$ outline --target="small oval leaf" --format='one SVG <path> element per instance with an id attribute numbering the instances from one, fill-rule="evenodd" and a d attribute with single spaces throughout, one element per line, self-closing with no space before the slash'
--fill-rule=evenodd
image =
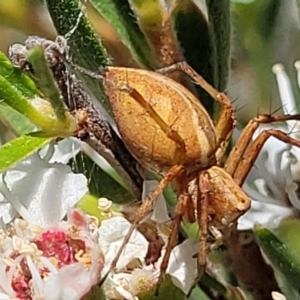
<path id="1" fill-rule="evenodd" d="M 285 275 L 291 286 L 298 290 L 300 286 L 300 262 L 297 256 L 295 256 L 291 249 L 269 230 L 266 228 L 261 226 L 257 226 L 254 228 L 254 232 L 257 239 L 259 245 L 275 269 Z"/>
<path id="2" fill-rule="evenodd" d="M 4 172 L 10 167 L 32 154 L 51 141 L 51 138 L 44 138 L 34 137 L 27 135 L 23 135 L 3 145 L 0 149 L 0 173 Z"/>

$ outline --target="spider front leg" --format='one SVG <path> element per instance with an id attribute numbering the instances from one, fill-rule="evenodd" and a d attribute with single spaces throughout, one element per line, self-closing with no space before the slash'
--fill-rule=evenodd
<path id="1" fill-rule="evenodd" d="M 256 159 L 266 141 L 272 136 L 284 142 L 295 146 L 300 147 L 300 141 L 295 139 L 291 137 L 287 134 L 277 129 L 273 129 L 265 130 L 259 134 L 259 136 L 252 142 L 251 142 L 253 134 L 261 123 L 269 123 L 281 121 L 296 120 L 300 120 L 300 115 L 286 115 L 276 116 L 262 115 L 255 118 L 250 121 L 243 131 L 237 142 L 235 146 L 231 151 L 225 164 L 224 168 L 228 174 L 232 176 L 235 182 L 240 186 L 242 186 Z"/>
<path id="2" fill-rule="evenodd" d="M 198 261 L 198 265 L 199 269 L 198 280 L 202 276 L 205 270 L 207 255 L 207 237 L 209 232 L 214 236 L 215 242 L 210 246 L 210 250 L 216 249 L 223 244 L 223 235 L 217 226 L 210 224 L 211 220 L 209 214 L 214 206 L 214 202 L 217 202 L 214 195 L 221 195 L 223 191 L 221 191 L 223 185 L 218 182 L 218 185 L 211 176 L 218 176 L 226 181 L 226 179 L 223 175 L 222 169 L 216 167 L 215 171 L 214 167 L 210 169 L 201 173 L 198 180 L 198 193 L 197 212 L 199 227 L 201 228 L 200 239 L 200 246 Z M 216 173 L 218 169 L 221 173 Z M 214 210 L 216 212 L 218 211 Z"/>
<path id="3" fill-rule="evenodd" d="M 182 219 L 186 211 L 189 204 L 190 196 L 190 195 L 186 193 L 183 193 L 178 196 L 177 201 L 175 208 L 174 216 L 172 224 L 172 231 L 169 237 L 166 249 L 160 268 L 160 274 L 156 289 L 156 295 L 158 294 L 160 286 L 164 278 L 165 273 L 168 266 L 169 261 L 172 249 L 173 249 L 177 239 L 178 233 L 180 229 Z"/>
<path id="4" fill-rule="evenodd" d="M 300 148 L 300 140 L 297 140 L 289 136 L 285 133 L 279 130 L 273 129 L 269 129 L 271 130 L 266 130 L 261 133 L 258 137 L 250 146 L 245 153 L 245 157 L 243 157 L 238 166 L 234 174 L 233 178 L 237 184 L 242 185 L 244 182 L 257 157 L 268 138 L 272 136 L 283 142 L 296 146 Z"/>
<path id="5" fill-rule="evenodd" d="M 198 283 L 205 271 L 206 266 L 207 254 L 207 242 L 209 217 L 208 213 L 209 201 L 209 195 L 211 191 L 210 180 L 208 172 L 205 171 L 200 174 L 198 178 L 197 191 L 198 198 L 197 201 L 197 215 L 199 228 L 201 229 L 200 236 L 200 243 L 199 248 L 197 276 L 195 278 L 190 291 L 188 294 L 189 296 L 193 289 Z"/>
<path id="6" fill-rule="evenodd" d="M 218 248 L 219 248 L 219 246 L 223 245 L 224 241 L 223 233 L 215 226 L 209 226 L 209 230 L 210 232 L 213 236 L 215 240 L 214 243 L 210 246 L 210 250 L 214 250 Z"/>
<path id="7" fill-rule="evenodd" d="M 199 227 L 201 228 L 200 243 L 199 258 L 198 256 L 199 275 L 198 273 L 199 278 L 202 276 L 205 270 L 207 254 L 207 247 L 208 225 L 209 220 L 208 211 L 209 200 L 210 186 L 210 181 L 209 174 L 206 172 L 200 173 L 198 187 L 199 187 L 198 194 L 197 212 Z"/>
<path id="8" fill-rule="evenodd" d="M 230 232 L 237 219 L 250 208 L 250 200 L 241 188 L 225 170 L 218 166 L 212 166 L 212 167 L 200 173 L 197 207 L 197 211 L 199 227 L 201 227 L 199 259 L 199 265 L 204 270 L 207 254 L 207 237 L 209 232 L 216 238 L 215 243 L 211 245 L 210 250 L 215 249 L 224 242 L 225 238 Z"/>

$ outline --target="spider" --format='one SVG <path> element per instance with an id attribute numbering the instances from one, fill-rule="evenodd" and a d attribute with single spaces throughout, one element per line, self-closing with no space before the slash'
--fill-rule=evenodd
<path id="1" fill-rule="evenodd" d="M 198 263 L 198 281 L 205 270 L 207 253 L 207 237 L 210 232 L 215 238 L 215 243 L 211 245 L 211 249 L 216 248 L 223 243 L 223 232 L 229 232 L 235 229 L 237 219 L 250 208 L 251 200 L 241 188 L 261 149 L 268 138 L 272 136 L 284 142 L 300 147 L 300 141 L 293 139 L 285 133 L 276 129 L 265 130 L 252 142 L 252 137 L 259 124 L 291 120 L 300 120 L 300 115 L 261 115 L 250 120 L 230 152 L 225 163 L 222 162 L 236 122 L 230 100 L 224 93 L 219 92 L 210 85 L 185 62 L 180 62 L 155 72 L 136 69 L 116 67 L 107 67 L 100 76 L 93 75 L 102 81 L 111 105 L 114 117 L 119 131 L 126 146 L 131 153 L 145 168 L 163 175 L 162 179 L 154 190 L 146 198 L 136 213 L 130 229 L 123 242 L 115 258 L 112 262 L 110 270 L 115 268 L 118 260 L 130 238 L 133 232 L 151 209 L 156 198 L 171 181 L 177 197 L 173 221 L 173 227 L 160 268 L 160 283 L 165 273 L 172 249 L 176 243 L 178 232 L 183 218 L 190 222 L 198 221 L 201 230 Z M 223 107 L 216 122 L 212 120 L 200 102 L 189 90 L 165 75 L 169 74 L 175 71 L 182 71 L 188 75 Z M 191 193 L 191 185 L 196 185 L 196 193 Z M 101 281 L 105 280 L 105 275 Z"/>

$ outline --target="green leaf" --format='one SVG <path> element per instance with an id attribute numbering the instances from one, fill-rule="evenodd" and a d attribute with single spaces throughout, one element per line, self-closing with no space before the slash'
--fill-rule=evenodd
<path id="1" fill-rule="evenodd" d="M 51 136 L 69 136 L 73 134 L 76 128 L 75 122 L 72 116 L 69 113 L 65 123 L 59 122 L 55 116 L 54 112 L 49 102 L 37 96 L 29 100 L 24 96 L 8 81 L 4 77 L 0 75 L 0 100 L 28 118 L 32 123 L 41 128 Z"/>
<path id="2" fill-rule="evenodd" d="M 7 80 L 1 75 L 0 76 L 0 99 L 5 102 L 4 103 L 8 105 L 20 113 L 25 115 L 27 118 L 34 117 L 36 114 L 38 118 L 39 117 L 38 113 L 32 105 L 27 101 L 26 97 L 22 95 L 22 93 L 15 88 L 12 83 Z"/>
<path id="3" fill-rule="evenodd" d="M 97 218 L 99 222 L 99 224 L 104 220 L 112 217 L 110 216 L 112 215 L 108 215 L 107 212 L 103 213 L 103 209 L 102 211 L 98 206 L 98 197 L 96 197 L 90 194 L 87 195 L 86 195 L 77 203 L 77 207 L 78 207 L 84 212 L 89 215 L 93 216 Z M 121 210 L 119 206 L 120 205 L 113 204 L 111 208 L 110 207 L 110 212 L 115 212 L 119 214 L 121 214 Z"/>
<path id="4" fill-rule="evenodd" d="M 70 52 L 73 62 L 91 71 L 97 71 L 102 67 L 110 64 L 110 59 L 106 51 L 101 42 L 94 32 L 92 27 L 85 15 L 83 14 L 78 0 L 45 0 L 51 17 L 58 34 L 63 35 L 67 35 L 72 29 L 72 33 L 68 40 L 68 45 L 70 48 Z M 81 75 L 83 81 L 86 86 L 95 96 L 98 101 L 100 101 L 104 108 L 110 113 L 110 105 L 106 98 L 103 88 L 99 81 L 91 78 L 90 76 Z"/>
<path id="5" fill-rule="evenodd" d="M 157 66 L 154 62 L 154 58 L 150 48 L 144 35 L 137 24 L 137 20 L 134 14 L 129 5 L 127 0 L 91 0 L 91 2 L 96 9 L 112 26 L 116 31 L 120 37 L 123 43 L 129 48 L 134 59 L 139 62 L 143 66 L 154 70 Z"/>
<path id="6" fill-rule="evenodd" d="M 40 138 L 34 137 L 27 135 L 23 135 L 3 145 L 0 149 L 0 173 L 4 172 L 10 167 L 14 165 L 20 161 L 24 159 L 45 145 L 50 142 L 51 138 Z"/>
<path id="7" fill-rule="evenodd" d="M 220 91 L 224 91 L 227 86 L 228 77 L 229 73 L 229 64 L 230 42 L 230 0 L 224 0 L 221 1 L 217 0 L 206 0 L 208 10 L 208 14 L 210 33 L 211 42 L 213 54 L 213 58 L 212 65 L 214 67 L 215 75 L 215 81 L 214 79 L 215 87 Z"/>
<path id="8" fill-rule="evenodd" d="M 298 238 L 300 230 L 300 221 L 296 219 L 286 219 L 282 221 L 278 227 L 275 232 L 278 237 L 290 250 L 295 257 L 297 257 L 297 259 L 300 263 L 300 239 Z M 300 284 L 299 287 L 300 289 Z"/>
<path id="9" fill-rule="evenodd" d="M 102 287 L 100 287 L 97 285 L 93 287 L 91 291 L 89 291 L 87 295 L 84 296 L 84 299 L 87 300 L 107 300 L 107 297 L 106 297 Z"/>
<path id="10" fill-rule="evenodd" d="M 295 299 L 299 300 L 300 290 L 300 286 L 297 290 L 292 287 L 289 281 L 286 276 L 282 274 L 282 273 L 275 269 L 274 271 L 276 280 L 281 291 L 287 299 Z"/>
<path id="11" fill-rule="evenodd" d="M 0 102 L 1 100 L 16 111 L 23 115 L 35 125 L 45 131 L 50 136 L 55 136 L 60 137 L 69 136 L 73 134 L 76 128 L 75 120 L 71 114 L 67 112 L 65 121 L 61 122 L 57 119 L 53 110 L 49 102 L 45 100 L 41 97 L 41 92 L 39 92 L 31 79 L 27 76 L 19 71 L 14 69 L 12 65 L 7 58 L 4 57 L 2 53 L 0 53 Z"/>
<path id="12" fill-rule="evenodd" d="M 18 136 L 25 134 L 27 134 L 34 131 L 36 128 L 27 118 L 7 105 L 3 103 L 0 103 L 0 119 L 3 124 L 9 129 L 12 130 L 15 135 Z"/>
<path id="13" fill-rule="evenodd" d="M 36 95 L 42 95 L 42 94 L 38 89 L 35 84 L 33 80 L 20 70 L 14 67 L 10 61 L 4 54 L 5 53 L 0 52 L 0 74 L 23 95 L 26 97 L 31 98 L 35 96 Z"/>
<path id="14" fill-rule="evenodd" d="M 109 174 L 104 171 L 97 165 L 87 156 L 83 153 L 79 153 L 76 157 L 71 163 L 72 171 L 85 174 L 89 181 L 89 190 L 92 195 L 99 197 L 103 197 L 107 198 L 115 203 L 119 204 L 123 204 L 133 202 L 134 198 L 130 193 Z"/>
<path id="15" fill-rule="evenodd" d="M 39 88 L 43 93 L 46 99 L 49 100 L 59 121 L 63 122 L 66 121 L 66 109 L 64 103 L 54 79 L 52 72 L 50 69 L 46 60 L 44 51 L 42 46 L 36 46 L 29 51 L 27 57 L 28 60 L 33 67 L 34 71 L 35 80 Z"/>
<path id="16" fill-rule="evenodd" d="M 92 195 L 88 194 L 89 195 L 85 195 L 77 204 L 77 208 L 78 207 L 84 212 L 89 215 L 94 216 L 95 216 L 100 222 L 102 218 L 100 210 L 98 208 L 98 198 Z"/>
<path id="17" fill-rule="evenodd" d="M 276 23 L 278 22 L 281 7 L 284 0 L 266 0 L 268 1 L 264 1 L 263 5 L 259 4 L 259 9 L 257 10 L 256 23 L 256 27 L 263 40 L 267 43 L 268 40 L 272 40 L 277 33 L 278 35 L 278 28 Z M 293 8 L 296 9 L 296 7 Z"/>
<path id="18" fill-rule="evenodd" d="M 298 290 L 300 286 L 300 280 L 299 282 L 300 274 L 300 262 L 299 257 L 295 254 L 291 248 L 284 243 L 279 238 L 266 228 L 261 226 L 257 226 L 254 228 L 254 232 L 257 239 L 259 245 L 275 269 L 276 269 L 284 275 L 285 275 L 288 281 L 292 287 Z"/>
<path id="19" fill-rule="evenodd" d="M 164 19 L 164 5 L 166 5 L 164 1 L 154 0 L 147 1 L 141 0 L 129 0 L 129 1 L 132 5 L 133 6 L 136 13 L 139 17 L 144 25 L 148 27 L 149 26 L 154 26 L 162 23 Z"/>
<path id="20" fill-rule="evenodd" d="M 192 300 L 200 300 L 198 299 L 205 300 L 212 300 L 197 286 L 196 286 L 191 293 L 190 297 L 187 299 Z"/>
<path id="21" fill-rule="evenodd" d="M 284 219 L 276 229 L 275 232 L 278 237 L 286 246 L 291 252 L 294 257 L 297 258 L 297 261 L 300 262 L 300 242 L 299 238 L 300 226 L 300 221 L 297 219 Z M 279 286 L 282 292 L 283 292 L 287 299 L 296 299 L 299 295 L 300 287 L 300 283 L 298 284 L 298 288 L 296 289 L 291 286 L 287 277 L 280 272 L 276 272 L 275 275 Z"/>
<path id="22" fill-rule="evenodd" d="M 214 61 L 213 52 L 211 48 L 211 43 L 210 39 L 208 22 L 204 15 L 193 1 L 187 0 L 179 2 L 174 13 L 174 24 L 178 39 L 184 54 L 186 61 L 202 76 L 211 84 L 215 87 L 214 68 L 212 64 Z M 196 84 L 197 93 L 201 102 L 210 114 L 212 114 L 215 101 L 202 89 Z"/>

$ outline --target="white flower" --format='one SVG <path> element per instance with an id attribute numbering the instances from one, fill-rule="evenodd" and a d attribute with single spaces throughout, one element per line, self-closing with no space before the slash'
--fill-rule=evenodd
<path id="1" fill-rule="evenodd" d="M 103 221 L 99 229 L 99 243 L 101 243 L 101 247 L 104 255 L 106 259 L 106 264 L 108 267 L 114 258 L 115 258 L 116 254 L 120 247 L 124 238 L 128 232 L 131 225 L 124 217 L 118 216 Z M 141 233 L 136 230 L 131 236 L 130 240 L 126 246 L 116 266 L 117 270 L 120 270 L 126 267 L 128 263 L 137 258 L 142 261 L 145 257 L 147 252 L 148 247 L 148 243 L 145 237 Z"/>
<path id="2" fill-rule="evenodd" d="M 251 209 L 243 216 L 238 220 L 238 227 L 240 230 L 251 229 L 257 223 L 271 227 L 277 226 L 282 219 L 294 215 L 296 211 L 300 209 L 300 200 L 297 194 L 298 185 L 296 183 L 300 178 L 300 149 L 294 146 L 291 146 L 271 137 L 264 146 L 255 163 L 243 187 L 245 191 L 252 199 Z M 289 79 L 282 65 L 277 64 L 273 68 L 277 80 L 280 97 L 283 109 L 286 114 L 293 114 L 297 113 L 295 101 Z M 288 121 L 285 126 L 278 126 L 277 128 L 287 133 L 294 138 L 299 139 L 299 121 Z M 260 127 L 255 133 L 253 138 L 256 138 L 260 132 L 271 127 L 265 125 Z"/>
<path id="3" fill-rule="evenodd" d="M 26 207 L 31 217 L 33 217 L 35 222 L 43 224 L 54 224 L 65 216 L 69 207 L 73 207 L 87 192 L 87 180 L 84 175 L 72 173 L 69 166 L 58 163 L 49 163 L 40 157 L 39 154 L 35 153 L 3 174 L 0 179 L 0 190 L 1 194 L 0 205 L 0 217 L 2 217 L 5 223 L 9 223 L 18 213 L 27 221 L 27 213 L 25 209 Z"/>
<path id="4" fill-rule="evenodd" d="M 138 294 L 149 290 L 158 283 L 160 265 L 165 252 L 165 250 L 163 250 L 159 259 L 154 265 L 146 265 L 145 260 L 149 245 L 148 241 L 139 231 L 135 230 L 125 248 L 117 264 L 116 273 L 110 273 L 104 284 L 104 289 L 106 294 L 109 299 L 117 299 L 138 300 Z M 197 260 L 195 257 L 199 250 L 199 243 L 191 239 L 188 239 L 173 249 L 171 255 L 166 273 L 170 275 L 174 285 L 180 288 L 183 292 L 187 294 L 191 288 L 197 275 Z M 99 229 L 99 241 L 105 257 L 105 273 L 110 266 L 111 262 L 115 257 L 131 225 L 125 218 L 118 216 L 107 220 L 103 221 Z M 161 195 L 156 201 L 153 213 L 150 219 L 158 220 L 170 220 L 167 211 L 164 197 Z M 157 185 L 157 181 L 147 181 L 144 187 L 144 196 L 152 188 Z M 167 242 L 167 237 L 162 238 Z"/>
<path id="5" fill-rule="evenodd" d="M 90 225 L 91 220 L 84 215 L 80 210 L 72 208 L 87 192 L 87 179 L 82 175 L 72 173 L 69 166 L 56 163 L 51 164 L 40 158 L 36 153 L 2 175 L 0 191 L 3 196 L 1 214 L 7 224 L 18 213 L 23 219 L 16 218 L 7 225 L 2 224 L 0 231 L 0 299 L 14 299 L 81 300 L 99 280 L 104 263 L 104 259 L 98 243 L 97 227 Z M 61 221 L 66 214 L 68 215 L 67 221 Z"/>
<path id="6" fill-rule="evenodd" d="M 77 139 L 72 137 L 70 138 L 66 138 L 60 141 L 53 146 L 54 145 L 49 145 L 43 148 L 40 152 L 41 156 L 43 156 L 44 160 L 49 161 L 49 163 L 53 163 L 57 162 L 58 163 L 67 164 L 70 160 L 70 159 L 74 157 L 78 154 L 81 149 L 82 151 L 81 142 Z"/>
<path id="7" fill-rule="evenodd" d="M 24 220 L 16 219 L 14 223 L 7 227 L 7 232 L 1 229 L 0 274 L 0 278 L 6 278 L 6 281 L 0 280 L 0 288 L 4 291 L 12 298 L 16 297 L 20 299 L 72 300 L 81 299 L 98 282 L 103 265 L 104 259 L 96 240 L 93 239 L 93 235 L 89 232 L 88 219 L 78 210 L 74 209 L 69 212 L 68 217 L 68 221 L 58 223 L 55 228 L 51 228 L 27 224 Z"/>
<path id="8" fill-rule="evenodd" d="M 178 287 L 187 295 L 190 291 L 192 286 L 195 282 L 195 278 L 197 277 L 197 256 L 195 255 L 199 253 L 199 243 L 192 239 L 186 239 L 185 241 L 174 248 L 172 252 L 166 273 L 171 275 L 173 284 Z"/>

